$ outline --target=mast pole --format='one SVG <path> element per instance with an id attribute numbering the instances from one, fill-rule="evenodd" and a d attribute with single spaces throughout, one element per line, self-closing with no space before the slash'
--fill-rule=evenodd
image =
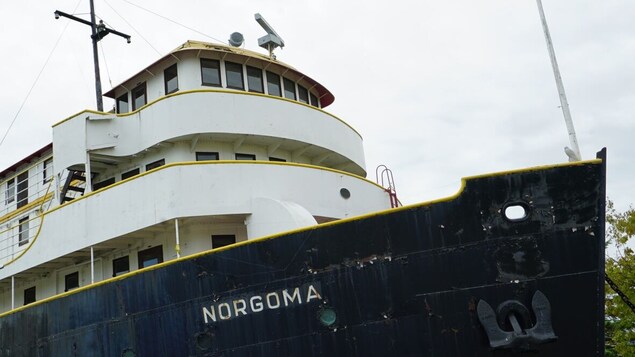
<path id="1" fill-rule="evenodd" d="M 109 28 L 101 21 L 97 24 L 94 6 L 94 0 L 90 0 L 90 21 L 85 20 L 58 10 L 54 11 L 55 18 L 65 17 L 78 22 L 82 23 L 91 27 L 91 34 L 93 54 L 94 62 L 97 109 L 103 112 L 103 104 L 101 83 L 97 43 L 107 35 L 111 33 L 126 39 L 129 44 L 131 41 L 129 35 Z"/>
<path id="2" fill-rule="evenodd" d="M 101 84 L 99 63 L 98 56 L 98 48 L 97 44 L 100 39 L 97 34 L 97 29 L 95 12 L 94 7 L 94 0 L 90 0 L 90 6 L 91 26 L 92 36 L 91 34 L 94 61 L 95 81 L 97 108 L 98 111 L 103 112 L 103 108 L 102 89 Z"/>
<path id="3" fill-rule="evenodd" d="M 581 156 L 576 135 L 567 100 L 564 87 L 557 62 L 555 52 L 543 9 L 541 0 L 536 0 L 541 19 L 543 29 L 552 66 L 560 100 L 561 106 L 567 129 L 571 148 L 565 147 L 565 152 L 569 157 L 569 161 L 581 161 Z"/>

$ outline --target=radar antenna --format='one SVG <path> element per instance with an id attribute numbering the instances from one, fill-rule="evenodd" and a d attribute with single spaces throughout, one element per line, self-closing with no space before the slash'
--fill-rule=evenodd
<path id="1" fill-rule="evenodd" d="M 259 13 L 255 13 L 255 19 L 260 25 L 268 34 L 258 39 L 259 46 L 264 48 L 269 51 L 269 55 L 271 59 L 275 59 L 275 55 L 273 54 L 273 50 L 278 47 L 283 48 L 284 46 L 284 42 L 280 36 L 276 32 L 266 21 Z"/>

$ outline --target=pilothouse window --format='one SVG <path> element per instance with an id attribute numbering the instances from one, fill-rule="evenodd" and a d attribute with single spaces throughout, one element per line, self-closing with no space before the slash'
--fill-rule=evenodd
<path id="1" fill-rule="evenodd" d="M 165 88 L 165 93 L 166 95 L 178 91 L 178 86 L 177 65 L 175 64 L 166 69 L 164 72 Z"/>
<path id="2" fill-rule="evenodd" d="M 140 108 L 146 104 L 147 102 L 146 88 L 146 84 L 145 82 L 135 87 L 132 91 L 132 98 L 133 110 L 136 110 Z"/>
<path id="3" fill-rule="evenodd" d="M 219 160 L 219 153 L 217 152 L 196 152 L 196 161 L 202 161 Z"/>
<path id="4" fill-rule="evenodd" d="M 11 179 L 7 181 L 7 185 L 5 193 L 5 204 L 7 205 L 15 200 L 15 178 L 11 178 Z"/>
<path id="5" fill-rule="evenodd" d="M 309 103 L 308 91 L 305 87 L 298 85 L 298 98 L 300 102 L 307 104 Z"/>
<path id="6" fill-rule="evenodd" d="M 290 99 L 295 100 L 296 98 L 295 87 L 295 83 L 289 79 L 285 78 L 284 79 L 284 97 Z"/>
<path id="7" fill-rule="evenodd" d="M 226 78 L 227 82 L 227 88 L 230 88 L 244 90 L 243 73 L 242 66 L 241 64 L 225 61 Z"/>
<path id="8" fill-rule="evenodd" d="M 263 79 L 262 70 L 258 68 L 247 66 L 248 90 L 251 92 L 264 93 L 263 83 Z"/>
<path id="9" fill-rule="evenodd" d="M 267 80 L 267 86 L 268 94 L 270 95 L 277 96 L 281 96 L 281 89 L 280 76 L 269 71 L 266 72 Z"/>
<path id="10" fill-rule="evenodd" d="M 201 65 L 202 85 L 209 86 L 214 86 L 221 87 L 220 65 L 220 61 L 216 60 L 208 59 L 201 59 Z"/>
<path id="11" fill-rule="evenodd" d="M 138 264 L 140 269 L 153 265 L 158 264 L 163 262 L 162 246 L 160 245 L 138 252 Z"/>

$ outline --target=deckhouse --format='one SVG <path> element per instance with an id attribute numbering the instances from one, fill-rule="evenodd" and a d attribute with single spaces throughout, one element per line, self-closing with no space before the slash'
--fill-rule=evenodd
<path id="1" fill-rule="evenodd" d="M 6 311 L 86 285 L 191 254 L 277 233 L 389 208 L 391 204 L 390 196 L 383 187 L 367 180 L 361 136 L 347 123 L 324 110 L 335 98 L 327 89 L 309 76 L 269 56 L 239 48 L 193 41 L 188 41 L 105 94 L 115 100 L 115 108 L 109 113 L 85 110 L 53 125 L 53 142 L 0 173 L 0 311 Z"/>

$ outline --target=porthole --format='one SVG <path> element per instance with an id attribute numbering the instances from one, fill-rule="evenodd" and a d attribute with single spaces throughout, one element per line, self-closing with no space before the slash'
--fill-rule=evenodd
<path id="1" fill-rule="evenodd" d="M 213 335 L 209 332 L 202 332 L 204 333 L 200 333 L 195 336 L 197 349 L 198 348 L 204 351 L 208 350 L 212 347 L 213 343 Z"/>
<path id="2" fill-rule="evenodd" d="M 321 324 L 327 327 L 334 325 L 337 320 L 337 315 L 334 309 L 327 307 L 323 307 L 325 308 L 320 309 L 318 313 L 318 318 Z"/>
<path id="3" fill-rule="evenodd" d="M 136 352 L 135 354 L 134 350 L 128 348 L 123 351 L 121 356 L 124 357 L 136 357 Z"/>
<path id="4" fill-rule="evenodd" d="M 351 194 L 349 190 L 345 188 L 341 188 L 340 191 L 340 195 L 345 199 L 346 199 L 350 198 Z"/>
<path id="5" fill-rule="evenodd" d="M 526 204 L 520 203 L 512 203 L 507 205 L 503 209 L 503 214 L 506 219 L 513 222 L 521 221 L 527 219 L 529 215 L 529 209 Z"/>

